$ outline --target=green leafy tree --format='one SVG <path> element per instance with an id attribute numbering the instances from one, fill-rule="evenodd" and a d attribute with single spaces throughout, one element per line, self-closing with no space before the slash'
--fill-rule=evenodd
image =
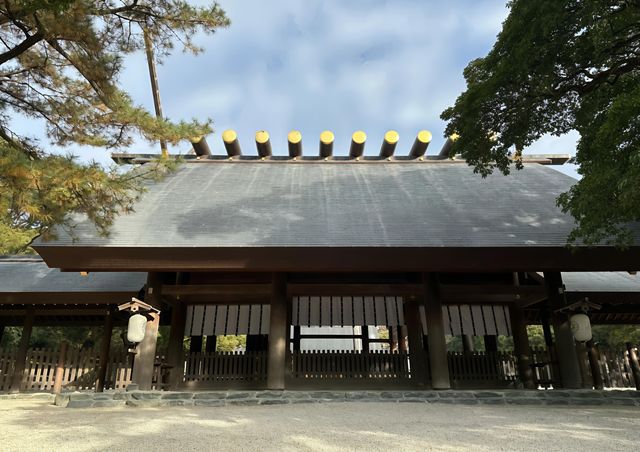
<path id="1" fill-rule="evenodd" d="M 154 53 L 161 59 L 169 55 L 178 42 L 185 51 L 196 53 L 202 51 L 191 39 L 199 32 L 210 33 L 230 23 L 216 2 L 202 8 L 181 0 L 5 0 L 0 5 L 0 238 L 0 253 L 23 251 L 36 235 L 47 232 L 53 225 L 63 223 L 67 213 L 85 213 L 105 233 L 117 212 L 129 209 L 139 193 L 144 179 L 115 171 L 108 171 L 95 164 L 81 164 L 72 158 L 52 156 L 44 151 L 41 143 L 12 129 L 11 118 L 19 115 L 42 120 L 52 143 L 63 146 L 73 144 L 103 148 L 116 148 L 130 146 L 137 135 L 151 141 L 161 140 L 173 143 L 209 132 L 212 121 L 173 122 L 159 119 L 135 103 L 117 84 L 125 56 L 145 48 L 145 33 L 153 44 Z"/>
<path id="2" fill-rule="evenodd" d="M 568 238 L 570 243 L 594 244 L 603 242 L 629 246 L 633 238 L 626 224 L 640 220 L 640 3 L 636 0 L 514 0 L 509 2 L 510 12 L 493 48 L 486 57 L 474 60 L 463 70 L 468 88 L 457 99 L 454 106 L 444 111 L 441 117 L 448 122 L 446 134 L 460 134 L 452 152 L 458 152 L 484 177 L 496 169 L 508 174 L 512 166 L 521 167 L 520 156 L 523 149 L 545 134 L 561 135 L 575 129 L 580 135 L 575 161 L 583 178 L 558 199 L 559 206 L 576 219 L 577 225 Z"/>

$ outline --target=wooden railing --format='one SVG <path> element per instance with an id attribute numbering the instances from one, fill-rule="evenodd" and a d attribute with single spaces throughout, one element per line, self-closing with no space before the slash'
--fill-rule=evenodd
<path id="1" fill-rule="evenodd" d="M 554 346 L 548 349 L 542 348 L 531 348 L 531 362 L 530 364 L 533 371 L 535 380 L 538 386 L 546 389 L 558 386 L 559 379 L 560 379 L 556 354 Z"/>
<path id="2" fill-rule="evenodd" d="M 292 352 L 292 374 L 294 378 L 301 379 L 364 380 L 408 380 L 410 376 L 408 354 L 404 352 L 392 352 L 378 350 L 369 352 L 351 351 L 308 351 Z"/>
<path id="3" fill-rule="evenodd" d="M 99 349 L 77 349 L 69 348 L 65 354 L 62 369 L 60 385 L 63 390 L 88 390 L 95 389 L 99 366 Z M 60 349 L 47 349 L 36 348 L 27 350 L 24 371 L 20 380 L 19 390 L 23 392 L 52 391 L 55 383 L 56 371 L 59 364 L 60 354 Z M 131 381 L 132 370 L 129 357 L 124 350 L 111 351 L 107 368 L 104 389 L 124 389 Z M 5 392 L 11 389 L 15 365 L 16 349 L 0 349 L 0 392 Z M 153 389 L 161 389 L 163 380 L 163 356 L 160 352 L 156 357 L 157 364 L 154 369 L 153 384 Z"/>
<path id="4" fill-rule="evenodd" d="M 198 382 L 202 383 L 207 382 L 213 383 L 218 382 L 257 382 L 266 381 L 267 373 L 267 355 L 266 351 L 250 351 L 246 352 L 199 352 L 187 354 L 184 375 L 184 382 Z"/>
<path id="5" fill-rule="evenodd" d="M 518 379 L 517 366 L 515 358 L 511 353 L 497 352 L 477 352 L 449 352 L 448 357 L 450 378 L 454 386 L 507 386 Z"/>
<path id="6" fill-rule="evenodd" d="M 629 359 L 629 354 L 628 350 L 614 350 L 603 347 L 597 347 L 598 360 L 605 387 L 616 388 L 624 388 L 635 387 L 635 383 Z M 591 372 L 589 368 L 589 375 L 591 378 Z M 635 352 L 638 353 L 638 347 Z"/>

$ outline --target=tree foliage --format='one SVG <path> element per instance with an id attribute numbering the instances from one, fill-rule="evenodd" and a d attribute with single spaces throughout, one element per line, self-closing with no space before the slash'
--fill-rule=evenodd
<path id="1" fill-rule="evenodd" d="M 118 85 L 125 55 L 144 49 L 144 34 L 150 37 L 156 54 L 161 58 L 168 56 L 177 42 L 188 52 L 197 53 L 201 50 L 192 40 L 198 32 L 210 33 L 230 23 L 216 2 L 201 8 L 180 0 L 6 0 L 0 4 L 0 170 L 0 235 L 7 237 L 0 246 L 0 253 L 21 250 L 33 237 L 63 220 L 65 212 L 86 213 L 104 231 L 117 211 L 130 207 L 140 189 L 139 180 L 123 173 L 105 171 L 96 164 L 82 165 L 72 158 L 48 156 L 39 142 L 14 130 L 12 118 L 19 115 L 42 120 L 52 143 L 63 146 L 73 144 L 111 148 L 130 146 L 137 135 L 152 141 L 161 140 L 173 142 L 210 132 L 211 120 L 183 122 L 160 120 L 143 108 L 134 104 L 131 99 Z"/>
<path id="2" fill-rule="evenodd" d="M 568 239 L 570 243 L 630 245 L 632 238 L 628 224 L 640 221 L 640 2 L 635 0 L 514 0 L 509 3 L 511 10 L 493 48 L 486 57 L 472 61 L 463 72 L 468 86 L 452 107 L 443 112 L 442 118 L 448 121 L 446 133 L 460 135 L 452 150 L 461 154 L 483 177 L 496 169 L 508 175 L 514 161 L 517 168 L 521 168 L 519 157 L 523 149 L 545 134 L 561 135 L 575 129 L 580 136 L 576 157 L 582 179 L 558 199 L 559 206 L 574 217 L 577 225 Z"/>

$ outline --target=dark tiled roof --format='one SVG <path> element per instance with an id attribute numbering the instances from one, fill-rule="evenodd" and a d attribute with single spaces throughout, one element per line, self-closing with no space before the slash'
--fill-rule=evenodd
<path id="1" fill-rule="evenodd" d="M 146 282 L 146 273 L 137 272 L 121 273 L 112 272 L 96 273 L 91 273 L 87 276 L 83 276 L 76 272 L 62 272 L 58 269 L 49 268 L 40 258 L 28 257 L 12 257 L 8 258 L 0 258 L 0 293 L 10 293 L 45 292 L 53 293 L 68 292 L 138 292 Z"/>
<path id="2" fill-rule="evenodd" d="M 559 211 L 555 200 L 558 195 L 570 188 L 574 180 L 542 165 L 530 164 L 508 176 L 496 174 L 484 179 L 464 164 L 401 162 L 344 165 L 340 164 L 280 162 L 219 162 L 184 164 L 174 173 L 152 186 L 135 208 L 137 212 L 117 218 L 108 238 L 100 237 L 87 220 L 79 218 L 74 239 L 61 230 L 56 241 L 36 244 L 36 248 L 49 246 L 166 247 L 298 247 L 302 246 L 359 247 L 500 247 L 541 246 L 565 247 L 568 232 L 573 228 L 573 220 Z"/>
<path id="3" fill-rule="evenodd" d="M 632 275 L 627 272 L 563 272 L 562 277 L 565 287 L 568 292 L 640 292 L 640 274 Z"/>

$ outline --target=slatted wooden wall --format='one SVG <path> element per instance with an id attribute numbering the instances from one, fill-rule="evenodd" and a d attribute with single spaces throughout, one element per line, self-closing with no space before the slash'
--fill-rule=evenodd
<path id="1" fill-rule="evenodd" d="M 316 296 L 301 296 L 292 298 L 291 325 L 296 326 L 359 326 L 363 325 L 378 326 L 396 326 L 405 324 L 403 304 L 403 298 L 390 296 Z M 185 331 L 186 336 L 218 335 L 269 334 L 269 305 L 192 305 L 187 308 L 187 315 Z M 443 318 L 446 334 L 455 336 L 465 334 L 474 336 L 493 335 L 511 336 L 508 306 L 500 305 L 448 305 L 443 307 Z M 419 306 L 424 335 L 428 333 L 424 306 Z"/>

